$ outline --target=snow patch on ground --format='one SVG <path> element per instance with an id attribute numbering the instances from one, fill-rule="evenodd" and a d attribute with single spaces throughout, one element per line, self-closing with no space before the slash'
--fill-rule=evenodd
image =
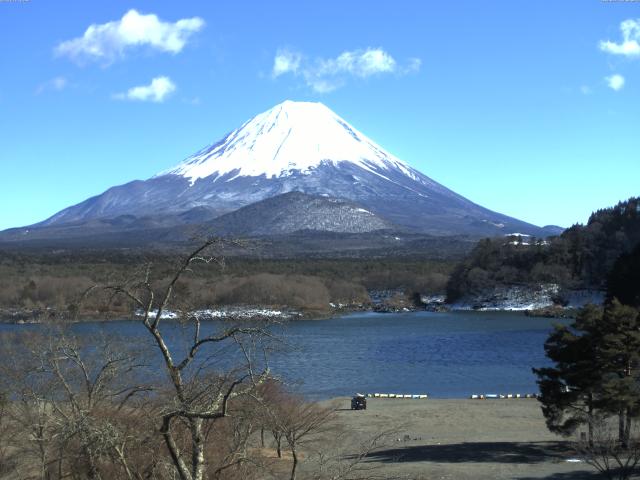
<path id="1" fill-rule="evenodd" d="M 553 298 L 559 293 L 559 286 L 556 284 L 543 284 L 536 287 L 515 286 L 509 287 L 499 287 L 473 298 L 466 298 L 451 305 L 451 308 L 455 310 L 469 310 L 492 311 L 502 310 L 511 311 L 520 311 L 544 308 L 554 305 Z"/>
<path id="2" fill-rule="evenodd" d="M 453 310 L 470 310 L 493 311 L 501 310 L 516 311 L 532 310 L 546 308 L 555 305 L 557 301 L 562 300 L 564 308 L 580 308 L 589 303 L 599 305 L 603 303 L 605 298 L 605 292 L 597 290 L 561 290 L 557 284 L 542 284 L 534 287 L 526 286 L 499 287 L 474 297 L 469 297 L 450 305 Z"/>
<path id="3" fill-rule="evenodd" d="M 254 307 L 227 307 L 229 308 L 211 309 L 205 309 L 187 312 L 180 312 L 168 310 L 163 311 L 160 317 L 162 319 L 173 319 L 184 318 L 185 315 L 199 318 L 203 320 L 212 319 L 243 319 L 262 318 L 287 319 L 302 315 L 298 312 Z M 157 314 L 157 310 L 152 310 L 149 317 L 154 318 Z M 139 310 L 135 312 L 136 316 L 143 316 L 145 313 Z"/>
<path id="4" fill-rule="evenodd" d="M 568 292 L 564 292 L 563 295 L 564 300 L 568 302 L 568 307 L 573 308 L 581 308 L 588 304 L 600 305 L 604 303 L 606 292 L 597 290 L 592 290 L 585 289 L 581 290 L 573 290 Z"/>
<path id="5" fill-rule="evenodd" d="M 444 305 L 446 302 L 446 295 L 438 295 L 424 294 L 420 294 L 420 302 L 424 304 L 430 305 L 431 304 L 437 304 Z"/>
<path id="6" fill-rule="evenodd" d="M 356 208 L 355 211 L 365 213 L 371 215 L 373 215 L 372 212 L 369 211 L 365 209 L 361 208 Z"/>

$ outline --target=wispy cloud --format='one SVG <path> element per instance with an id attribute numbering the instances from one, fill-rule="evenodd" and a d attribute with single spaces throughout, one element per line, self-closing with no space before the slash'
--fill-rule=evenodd
<path id="1" fill-rule="evenodd" d="M 580 92 L 584 95 L 591 95 L 593 92 L 592 88 L 587 85 L 584 85 L 580 86 Z"/>
<path id="2" fill-rule="evenodd" d="M 61 43 L 54 49 L 57 55 L 66 56 L 75 61 L 93 60 L 108 63 L 124 56 L 127 50 L 141 46 L 147 46 L 160 51 L 174 54 L 178 53 L 183 49 L 191 35 L 204 27 L 205 23 L 203 19 L 197 17 L 181 19 L 173 23 L 160 20 L 155 14 L 142 14 L 132 8 L 121 19 L 102 24 L 93 24 L 88 27 L 82 36 Z"/>
<path id="3" fill-rule="evenodd" d="M 306 85 L 318 93 L 325 93 L 330 92 L 344 85 L 349 77 L 366 78 L 376 75 L 385 74 L 393 74 L 402 75 L 418 71 L 421 65 L 421 60 L 417 58 L 411 58 L 406 65 L 400 65 L 391 55 L 381 48 L 368 48 L 359 50 L 345 51 L 334 58 L 321 58 L 309 59 L 299 52 L 288 49 L 281 49 L 277 51 L 272 70 L 272 77 L 277 78 L 285 74 L 290 74 L 304 79 Z"/>
<path id="4" fill-rule="evenodd" d="M 622 75 L 616 74 L 613 75 L 608 77 L 605 77 L 605 81 L 606 81 L 608 86 L 615 91 L 619 91 L 620 90 L 624 87 L 625 83 L 625 79 Z"/>
<path id="5" fill-rule="evenodd" d="M 113 97 L 120 100 L 147 101 L 161 103 L 176 90 L 176 86 L 169 77 L 163 76 L 153 78 L 149 85 L 137 86 L 129 89 L 127 92 L 115 94 Z"/>
<path id="6" fill-rule="evenodd" d="M 419 58 L 410 58 L 408 63 L 407 65 L 403 67 L 403 73 L 409 73 L 418 72 L 420 69 L 422 64 L 422 60 Z"/>
<path id="7" fill-rule="evenodd" d="M 358 77 L 365 78 L 378 73 L 387 73 L 395 71 L 396 67 L 396 62 L 394 58 L 382 49 L 369 49 L 365 50 L 346 51 L 341 54 L 335 59 L 320 60 L 319 67 L 315 73 L 319 76 L 335 76 L 343 73 L 347 73 Z"/>
<path id="8" fill-rule="evenodd" d="M 64 89 L 68 86 L 68 81 L 65 77 L 61 76 L 57 76 L 39 85 L 36 89 L 35 94 L 39 95 L 47 91 L 60 91 Z"/>
<path id="9" fill-rule="evenodd" d="M 618 43 L 607 40 L 608 41 L 601 41 L 599 45 L 601 50 L 614 55 L 622 55 L 628 57 L 640 57 L 640 19 L 628 19 L 620 23 L 620 28 L 622 35 L 622 41 Z"/>

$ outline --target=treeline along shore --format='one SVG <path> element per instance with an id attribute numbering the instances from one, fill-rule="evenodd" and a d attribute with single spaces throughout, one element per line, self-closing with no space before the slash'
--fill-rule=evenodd
<path id="1" fill-rule="evenodd" d="M 438 242 L 439 246 L 395 256 L 392 251 L 379 256 L 362 255 L 357 258 L 306 257 L 298 254 L 290 258 L 261 258 L 250 255 L 250 248 L 229 250 L 223 265 L 198 271 L 182 280 L 175 286 L 183 300 L 195 309 L 251 307 L 281 309 L 298 312 L 302 318 L 321 318 L 353 310 L 401 311 L 419 308 L 509 309 L 524 310 L 544 316 L 565 316 L 573 314 L 573 308 L 589 303 L 600 303 L 612 287 L 620 295 L 632 295 L 627 287 L 638 281 L 635 275 L 640 249 L 640 200 L 632 198 L 615 206 L 594 212 L 585 225 L 574 225 L 558 236 L 544 239 L 521 235 L 510 235 L 477 241 L 464 248 L 446 249 L 447 242 Z M 144 249 L 76 250 L 56 249 L 14 250 L 0 251 L 0 320 L 13 322 L 43 322 L 49 319 L 106 319 L 129 318 L 133 312 L 131 303 L 125 299 L 114 301 L 105 294 L 92 296 L 79 303 L 84 291 L 95 285 L 105 285 L 123 280 L 135 272 L 153 264 L 158 286 L 164 282 L 181 259 L 182 251 Z"/>
<path id="2" fill-rule="evenodd" d="M 261 259 L 233 256 L 225 258 L 224 266 L 200 270 L 182 279 L 176 287 L 182 298 L 191 308 L 201 310 L 214 307 L 233 308 L 240 306 L 279 309 L 301 313 L 303 317 L 320 318 L 343 311 L 381 308 L 381 302 L 390 310 L 415 308 L 420 291 L 444 295 L 449 275 L 455 264 L 455 260 L 433 260 L 422 258 L 331 259 Z M 162 284 L 179 261 L 180 255 L 173 252 L 158 252 L 150 253 L 114 251 L 86 252 L 4 252 L 0 265 L 0 316 L 5 321 L 45 321 L 50 318 L 114 319 L 130 317 L 133 312 L 132 305 L 123 298 L 113 302 L 107 294 L 93 295 L 83 300 L 80 313 L 73 309 L 85 291 L 93 285 L 115 283 L 153 263 L 158 285 Z"/>

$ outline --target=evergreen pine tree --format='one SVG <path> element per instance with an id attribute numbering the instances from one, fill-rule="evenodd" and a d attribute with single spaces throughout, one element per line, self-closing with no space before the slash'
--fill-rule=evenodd
<path id="1" fill-rule="evenodd" d="M 557 326 L 545 344 L 546 355 L 555 363 L 553 367 L 534 369 L 540 387 L 542 408 L 548 427 L 551 431 L 565 435 L 571 434 L 581 425 L 586 424 L 589 429 L 589 443 L 593 444 L 593 424 L 595 420 L 618 416 L 618 440 L 623 448 L 629 446 L 633 419 L 640 417 L 640 314 L 635 308 L 623 305 L 615 299 L 603 309 L 590 305 L 583 308 L 571 326 Z"/>
<path id="2" fill-rule="evenodd" d="M 606 308 L 600 324 L 601 334 L 599 352 L 599 368 L 602 373 L 602 383 L 598 406 L 601 410 L 618 415 L 619 423 L 619 440 L 624 447 L 628 446 L 632 422 L 640 413 L 640 323 L 637 310 L 631 307 L 623 305 L 615 298 Z"/>
<path id="3" fill-rule="evenodd" d="M 590 445 L 593 441 L 593 426 L 595 418 L 598 393 L 602 381 L 600 371 L 594 363 L 597 357 L 599 335 L 598 324 L 602 316 L 602 310 L 594 306 L 590 305 L 581 310 L 575 322 L 569 327 L 557 325 L 545 344 L 545 350 L 548 358 L 554 362 L 555 367 L 532 369 L 537 376 L 541 394 L 539 400 L 542 404 L 542 410 L 549 430 L 564 435 L 571 435 L 579 426 L 587 424 L 588 428 Z"/>

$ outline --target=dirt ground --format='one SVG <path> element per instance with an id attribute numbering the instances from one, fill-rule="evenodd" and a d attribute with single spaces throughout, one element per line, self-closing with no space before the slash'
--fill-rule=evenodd
<path id="1" fill-rule="evenodd" d="M 432 400 L 368 399 L 368 408 L 364 411 L 351 411 L 348 398 L 334 400 L 337 411 L 337 421 L 346 433 L 335 440 L 346 453 L 355 453 L 360 442 L 382 431 L 394 429 L 395 433 L 386 439 L 384 447 L 369 456 L 369 465 L 377 467 L 371 474 L 381 478 L 474 480 L 479 479 L 538 479 L 571 480 L 599 478 L 592 467 L 582 462 L 567 461 L 576 457 L 571 445 L 572 438 L 566 439 L 550 433 L 546 428 L 539 404 L 536 399 L 470 400 Z"/>

